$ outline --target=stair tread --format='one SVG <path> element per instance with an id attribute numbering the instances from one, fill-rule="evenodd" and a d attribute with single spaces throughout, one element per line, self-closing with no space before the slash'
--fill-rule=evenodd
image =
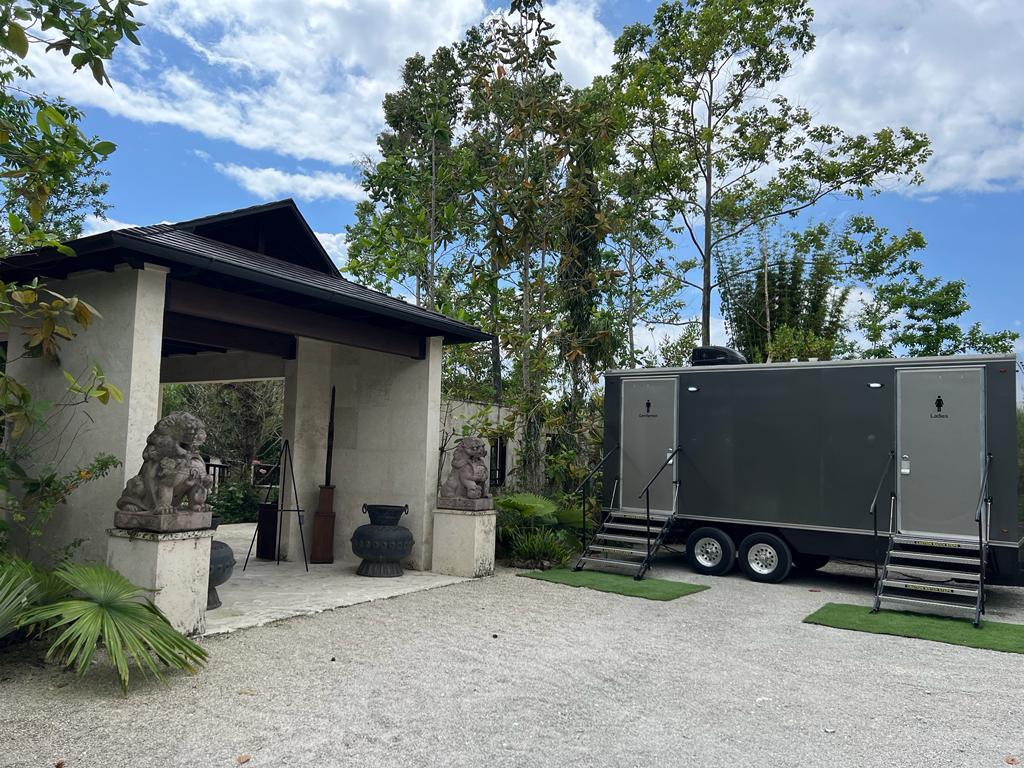
<path id="1" fill-rule="evenodd" d="M 594 538 L 607 539 L 605 540 L 626 542 L 642 544 L 646 545 L 648 542 L 648 538 L 644 537 L 631 536 L 623 534 L 612 534 L 600 532 Z M 653 541 L 655 537 L 652 536 L 650 540 Z"/>
<path id="2" fill-rule="evenodd" d="M 588 549 L 588 553 L 592 551 L 609 552 L 627 554 L 640 557 L 646 557 L 646 549 L 642 550 L 600 545 L 591 545 Z"/>
<path id="3" fill-rule="evenodd" d="M 896 572 L 921 576 L 932 577 L 938 579 L 960 579 L 977 582 L 980 581 L 980 572 L 973 572 L 949 570 L 938 568 L 932 568 L 921 566 L 904 564 L 890 563 L 887 568 L 887 572 Z"/>
<path id="4" fill-rule="evenodd" d="M 938 562 L 954 564 L 972 565 L 976 567 L 980 567 L 980 558 L 977 556 L 973 557 L 956 555 L 951 555 L 928 552 L 893 550 L 890 552 L 891 558 L 896 558 L 916 560 L 928 560 Z"/>
<path id="5" fill-rule="evenodd" d="M 884 601 L 889 601 L 910 604 L 926 605 L 940 607 L 974 611 L 976 605 L 966 603 L 948 602 L 908 596 L 898 596 L 882 594 L 879 598 Z"/>
<path id="6" fill-rule="evenodd" d="M 608 558 L 601 558 L 588 556 L 584 556 L 579 559 L 583 562 L 597 563 L 614 565 L 632 568 L 636 568 L 641 564 L 634 561 L 627 561 Z"/>
<path id="7" fill-rule="evenodd" d="M 646 513 L 642 512 L 630 512 L 618 510 L 606 510 L 607 517 L 624 518 L 637 520 L 638 519 L 646 520 Z M 671 514 L 652 512 L 650 516 L 652 522 L 656 520 L 661 521 L 667 521 L 673 518 Z"/>
<path id="8" fill-rule="evenodd" d="M 979 545 L 978 541 L 963 540 L 929 536 L 920 536 L 905 534 L 892 534 L 892 540 L 893 544 L 899 544 L 934 548 L 939 549 L 949 549 L 979 551 Z"/>
<path id="9" fill-rule="evenodd" d="M 610 522 L 605 521 L 603 528 L 613 528 L 622 530 L 641 531 L 646 532 L 648 527 L 644 524 Z M 652 533 L 656 533 L 660 531 L 662 527 L 660 520 L 657 524 L 652 518 L 652 523 L 650 529 Z"/>
<path id="10" fill-rule="evenodd" d="M 979 589 L 927 582 L 900 579 L 884 578 L 882 582 L 883 587 L 887 587 L 918 592 L 927 592 L 932 594 L 951 595 L 967 597 L 977 597 Z"/>

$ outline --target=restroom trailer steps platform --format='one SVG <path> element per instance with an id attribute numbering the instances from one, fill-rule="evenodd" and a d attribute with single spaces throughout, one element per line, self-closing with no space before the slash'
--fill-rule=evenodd
<path id="1" fill-rule="evenodd" d="M 635 579 L 642 579 L 651 566 L 651 561 L 661 546 L 675 519 L 673 515 L 651 513 L 649 524 L 646 513 L 611 509 L 606 511 L 605 516 L 593 537 L 587 544 L 574 569 L 578 571 L 583 569 L 606 570 L 633 575 Z"/>
<path id="2" fill-rule="evenodd" d="M 955 540 L 936 537 L 896 534 L 891 537 L 884 562 L 880 568 L 873 608 L 874 612 L 888 604 L 902 608 L 916 608 L 922 611 L 936 613 L 938 608 L 973 614 L 975 626 L 979 624 L 985 608 L 985 592 L 984 588 L 987 545 L 977 541 Z"/>

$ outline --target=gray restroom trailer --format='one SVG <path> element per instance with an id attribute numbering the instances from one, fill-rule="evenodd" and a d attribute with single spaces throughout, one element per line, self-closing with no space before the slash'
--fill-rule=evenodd
<path id="1" fill-rule="evenodd" d="M 792 567 L 814 569 L 833 558 L 876 561 L 882 569 L 878 587 L 880 599 L 947 600 L 983 607 L 984 583 L 1021 584 L 1024 526 L 1018 507 L 1015 356 L 1009 355 L 747 364 L 735 352 L 709 364 L 678 368 L 609 371 L 605 375 L 603 523 L 577 567 L 607 565 L 633 568 L 641 578 L 658 546 L 685 538 L 691 565 L 702 573 L 721 574 L 738 562 L 751 579 L 781 581 Z"/>

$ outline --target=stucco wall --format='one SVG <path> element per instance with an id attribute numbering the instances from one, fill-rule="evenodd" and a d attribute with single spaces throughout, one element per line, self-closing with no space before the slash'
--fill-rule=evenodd
<path id="1" fill-rule="evenodd" d="M 51 462 L 62 473 L 89 463 L 99 453 L 109 453 L 124 463 L 108 477 L 85 484 L 71 496 L 68 504 L 56 510 L 45 536 L 51 546 L 59 547 L 78 539 L 86 539 L 76 552 L 80 560 L 105 561 L 107 544 L 105 531 L 113 524 L 114 506 L 128 478 L 139 472 L 145 440 L 159 416 L 159 380 L 166 269 L 148 266 L 144 269 L 120 268 L 111 273 L 84 273 L 50 286 L 62 295 L 79 295 L 103 315 L 61 348 L 61 365 L 38 359 L 14 359 L 21 334 L 12 328 L 12 352 L 7 371 L 30 389 L 38 400 L 66 401 L 68 387 L 61 370 L 85 377 L 93 364 L 98 364 L 109 380 L 125 393 L 125 402 L 103 405 L 95 401 L 69 410 L 55 420 L 48 432 L 37 439 L 37 466 L 29 468 L 30 473 Z"/>

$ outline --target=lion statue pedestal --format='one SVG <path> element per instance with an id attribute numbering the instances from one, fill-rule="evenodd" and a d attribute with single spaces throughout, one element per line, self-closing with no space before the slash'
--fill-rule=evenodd
<path id="1" fill-rule="evenodd" d="M 206 441 L 206 432 L 202 422 L 191 414 L 176 411 L 158 421 L 143 452 L 143 464 L 138 474 L 129 480 L 117 504 L 114 525 L 121 529 L 150 531 L 162 533 L 206 529 L 211 528 L 212 514 L 206 500 L 212 488 L 212 478 L 207 474 L 205 462 L 196 449 Z"/>
<path id="2" fill-rule="evenodd" d="M 449 476 L 442 486 L 434 516 L 432 570 L 442 574 L 466 577 L 490 576 L 494 570 L 496 514 L 489 492 L 489 469 L 487 461 L 487 442 L 481 438 L 469 437 L 460 440 L 453 454 Z"/>

